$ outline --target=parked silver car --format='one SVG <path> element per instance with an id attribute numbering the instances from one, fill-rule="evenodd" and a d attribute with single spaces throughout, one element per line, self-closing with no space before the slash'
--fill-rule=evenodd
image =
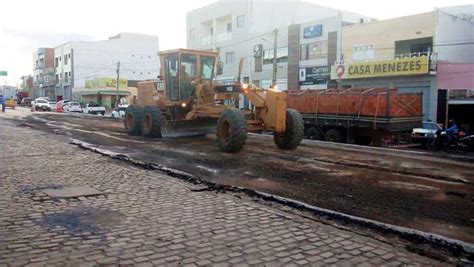
<path id="1" fill-rule="evenodd" d="M 437 131 L 442 129 L 441 126 L 434 122 L 423 122 L 421 128 L 415 128 L 412 130 L 411 139 L 412 137 L 412 142 L 417 143 L 421 143 L 426 146 L 427 141 L 436 138 L 436 133 Z"/>

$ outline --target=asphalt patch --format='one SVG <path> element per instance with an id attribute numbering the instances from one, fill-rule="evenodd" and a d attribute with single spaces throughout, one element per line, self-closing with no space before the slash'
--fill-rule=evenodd
<path id="1" fill-rule="evenodd" d="M 97 234 L 104 238 L 105 238 L 104 234 L 110 229 L 120 223 L 124 217 L 124 215 L 118 211 L 104 209 L 100 209 L 85 207 L 67 211 L 43 216 L 38 222 L 39 225 L 48 229 L 53 229 L 58 227 L 63 228 L 70 234 L 79 236 L 84 235 Z"/>

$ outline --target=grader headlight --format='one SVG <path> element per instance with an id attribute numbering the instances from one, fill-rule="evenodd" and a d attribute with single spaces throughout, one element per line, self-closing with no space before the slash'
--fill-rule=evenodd
<path id="1" fill-rule="evenodd" d="M 243 93 L 246 94 L 247 94 L 250 87 L 249 84 L 242 84 L 241 88 Z"/>

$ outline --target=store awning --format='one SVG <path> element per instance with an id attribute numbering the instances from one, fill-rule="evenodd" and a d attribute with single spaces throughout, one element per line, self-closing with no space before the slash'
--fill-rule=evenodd
<path id="1" fill-rule="evenodd" d="M 108 90 L 106 91 L 102 90 L 100 91 L 88 91 L 82 92 L 79 94 L 83 96 L 88 95 L 117 95 L 117 93 L 122 96 L 125 95 L 130 95 L 130 92 L 126 91 L 120 91 L 119 89 L 118 93 L 117 91 Z"/>

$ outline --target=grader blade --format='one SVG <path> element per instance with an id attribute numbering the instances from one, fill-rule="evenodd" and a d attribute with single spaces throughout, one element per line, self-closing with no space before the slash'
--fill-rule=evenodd
<path id="1" fill-rule="evenodd" d="M 209 133 L 215 133 L 217 126 L 217 119 L 213 118 L 200 118 L 202 119 L 184 120 L 172 120 L 163 122 L 161 129 L 162 136 L 166 138 L 171 138 L 193 136 L 198 136 L 205 135 Z"/>

